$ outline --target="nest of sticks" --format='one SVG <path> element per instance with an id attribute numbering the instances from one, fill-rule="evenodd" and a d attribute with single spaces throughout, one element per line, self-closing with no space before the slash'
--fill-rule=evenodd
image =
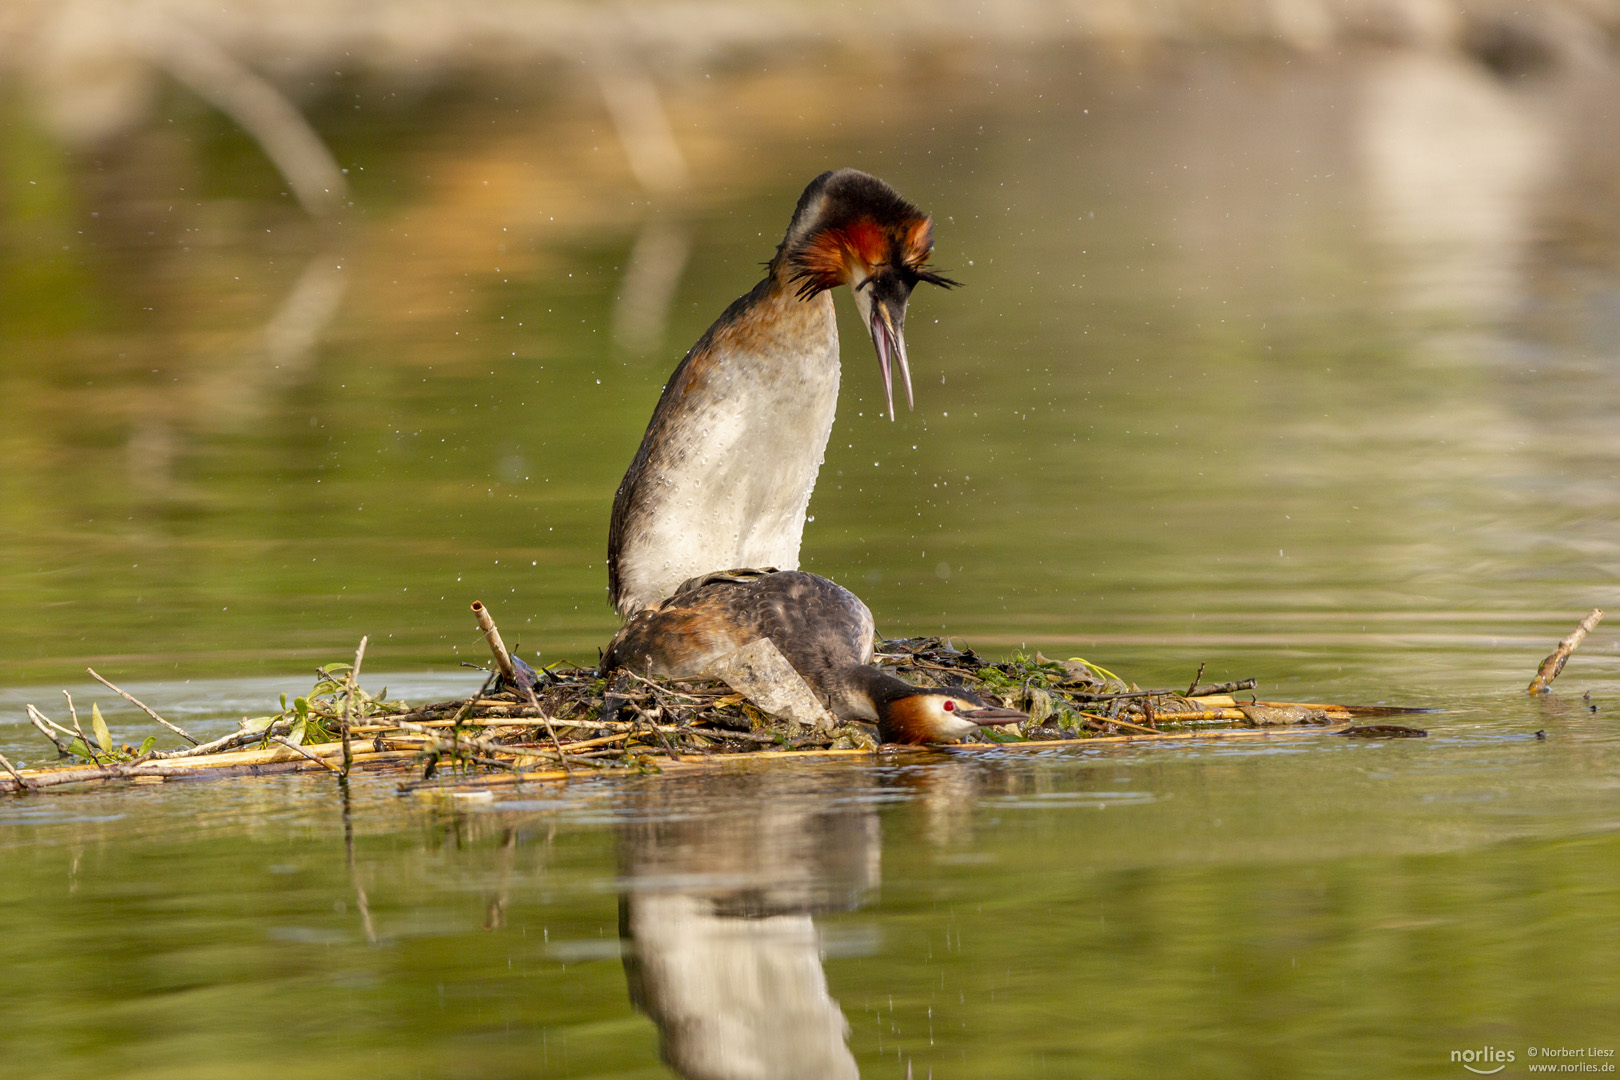
<path id="1" fill-rule="evenodd" d="M 363 639 L 352 663 L 318 667 L 314 689 L 264 716 L 243 719 L 237 731 L 206 743 L 92 671 L 92 676 L 190 744 L 160 751 L 155 735 L 138 747 L 114 745 L 96 704 L 91 709 L 89 733 L 68 694 L 69 726 L 28 705 L 29 720 L 55 746 L 60 760 L 54 767 L 20 770 L 0 756 L 0 790 L 27 791 L 70 784 L 119 779 L 152 782 L 175 778 L 319 769 L 345 776 L 354 768 L 397 770 L 408 788 L 564 779 L 586 771 L 659 771 L 718 763 L 724 760 L 927 752 L 919 747 L 878 747 L 869 724 L 816 727 L 762 711 L 738 688 L 716 681 L 674 681 L 558 664 L 536 671 L 509 655 L 488 612 L 477 602 L 472 607 L 496 661 L 479 693 L 465 699 L 414 705 L 367 693 L 358 682 L 366 644 Z M 876 663 L 918 686 L 966 686 L 989 702 L 1029 712 L 1030 721 L 1004 734 L 986 731 L 960 749 L 1035 748 L 1097 740 L 1210 737 L 1337 725 L 1335 735 L 1392 737 L 1421 736 L 1421 729 L 1363 721 L 1418 709 L 1239 700 L 1254 679 L 1202 684 L 1203 665 L 1185 689 L 1143 689 L 1084 659 L 1049 660 L 1038 652 L 995 662 L 938 636 L 881 641 Z"/>

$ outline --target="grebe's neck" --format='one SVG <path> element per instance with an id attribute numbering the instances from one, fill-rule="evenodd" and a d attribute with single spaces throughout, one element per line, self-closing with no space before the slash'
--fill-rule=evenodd
<path id="1" fill-rule="evenodd" d="M 895 701 L 928 691 L 870 665 L 853 665 L 840 672 L 839 680 L 854 694 L 865 700 L 869 705 L 871 719 L 880 718 Z"/>

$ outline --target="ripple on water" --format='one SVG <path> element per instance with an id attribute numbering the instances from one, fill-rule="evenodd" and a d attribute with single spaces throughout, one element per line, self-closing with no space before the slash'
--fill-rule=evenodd
<path id="1" fill-rule="evenodd" d="M 100 814 L 81 812 L 74 812 L 70 802 L 58 802 L 53 805 L 15 805 L 0 813 L 0 827 L 33 826 L 63 824 L 87 824 L 112 822 L 121 820 L 126 816 L 122 813 Z"/>
<path id="2" fill-rule="evenodd" d="M 1158 800 L 1153 792 L 1131 791 L 1109 791 L 1089 790 L 1044 792 L 1011 796 L 992 796 L 981 800 L 985 807 L 995 809 L 1041 809 L 1085 807 L 1103 808 L 1115 806 L 1150 804 Z"/>

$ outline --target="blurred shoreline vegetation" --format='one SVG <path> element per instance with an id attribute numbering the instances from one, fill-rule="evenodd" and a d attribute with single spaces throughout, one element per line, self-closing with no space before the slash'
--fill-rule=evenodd
<path id="1" fill-rule="evenodd" d="M 810 174 L 843 163 L 881 170 L 923 206 L 950 214 L 942 255 L 974 288 L 938 326 L 919 313 L 916 351 L 944 355 L 1022 305 L 1017 289 L 1055 288 L 1056 269 L 1014 258 L 1024 244 L 1070 249 L 1080 323 L 1027 320 L 1006 348 L 1068 349 L 1111 366 L 1089 369 L 1084 393 L 1110 393 L 1113 357 L 1139 355 L 1130 333 L 1194 345 L 1233 364 L 1188 400 L 1239 400 L 1257 349 L 1334 358 L 1389 331 L 1358 316 L 1396 308 L 1427 354 L 1454 353 L 1480 322 L 1577 290 L 1620 249 L 1620 155 L 1613 131 L 1620 4 L 1297 0 L 1213 3 L 673 4 L 43 3 L 0 4 L 0 501 L 0 681 L 54 677 L 98 656 L 168 670 L 185 657 L 286 666 L 370 631 L 379 663 L 444 662 L 468 595 L 522 603 L 538 641 L 580 653 L 611 632 L 598 561 L 608 502 L 652 397 L 682 349 L 744 287 L 781 233 L 787 203 Z M 866 560 L 923 506 L 849 533 L 870 500 L 950 474 L 962 496 L 1004 508 L 1051 479 L 1013 468 L 986 411 L 984 436 L 889 483 L 864 480 L 818 504 L 820 565 L 885 604 L 991 548 L 982 531 L 926 538 L 914 579 Z M 1027 602 L 1030 560 L 1008 554 L 975 571 L 1010 641 L 1059 617 Z M 1024 203 L 1109 202 L 1114 219 L 1093 233 L 1080 215 L 1009 235 L 1009 184 Z M 1154 492 L 1153 459 L 1105 445 L 1088 469 Z M 993 368 L 950 361 L 954 393 L 996 396 Z M 1222 317 L 1220 290 L 1250 299 L 1265 329 Z M 829 451 L 828 490 L 860 453 L 853 441 Z M 1021 155 L 1040 170 L 1009 179 L 984 162 Z M 1334 340 L 1298 333 L 1307 316 L 1327 312 Z M 1548 329 L 1601 341 L 1608 321 Z M 1068 596 L 1099 589 L 1065 568 Z M 1334 390 L 1288 387 L 1313 405 Z M 1457 136 L 1437 149 L 1430 120 Z"/>

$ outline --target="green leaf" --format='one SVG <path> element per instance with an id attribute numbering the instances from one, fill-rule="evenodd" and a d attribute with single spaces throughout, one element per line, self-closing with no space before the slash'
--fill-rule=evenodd
<path id="1" fill-rule="evenodd" d="M 284 713 L 287 709 L 287 696 L 285 692 L 280 694 L 280 710 Z"/>
<path id="2" fill-rule="evenodd" d="M 148 736 L 141 744 L 136 752 L 136 756 L 140 756 L 145 754 L 154 748 L 156 741 L 156 736 Z"/>
<path id="3" fill-rule="evenodd" d="M 307 713 L 301 715 L 292 726 L 287 737 L 294 745 L 301 745 L 304 741 L 308 722 Z"/>
<path id="4" fill-rule="evenodd" d="M 271 715 L 251 718 L 244 718 L 242 722 L 242 730 L 254 732 L 262 731 L 266 729 L 280 717 Z"/>
<path id="5" fill-rule="evenodd" d="M 112 738 L 108 727 L 96 703 L 92 703 L 92 723 L 96 741 L 103 752 L 110 752 L 112 748 Z"/>

